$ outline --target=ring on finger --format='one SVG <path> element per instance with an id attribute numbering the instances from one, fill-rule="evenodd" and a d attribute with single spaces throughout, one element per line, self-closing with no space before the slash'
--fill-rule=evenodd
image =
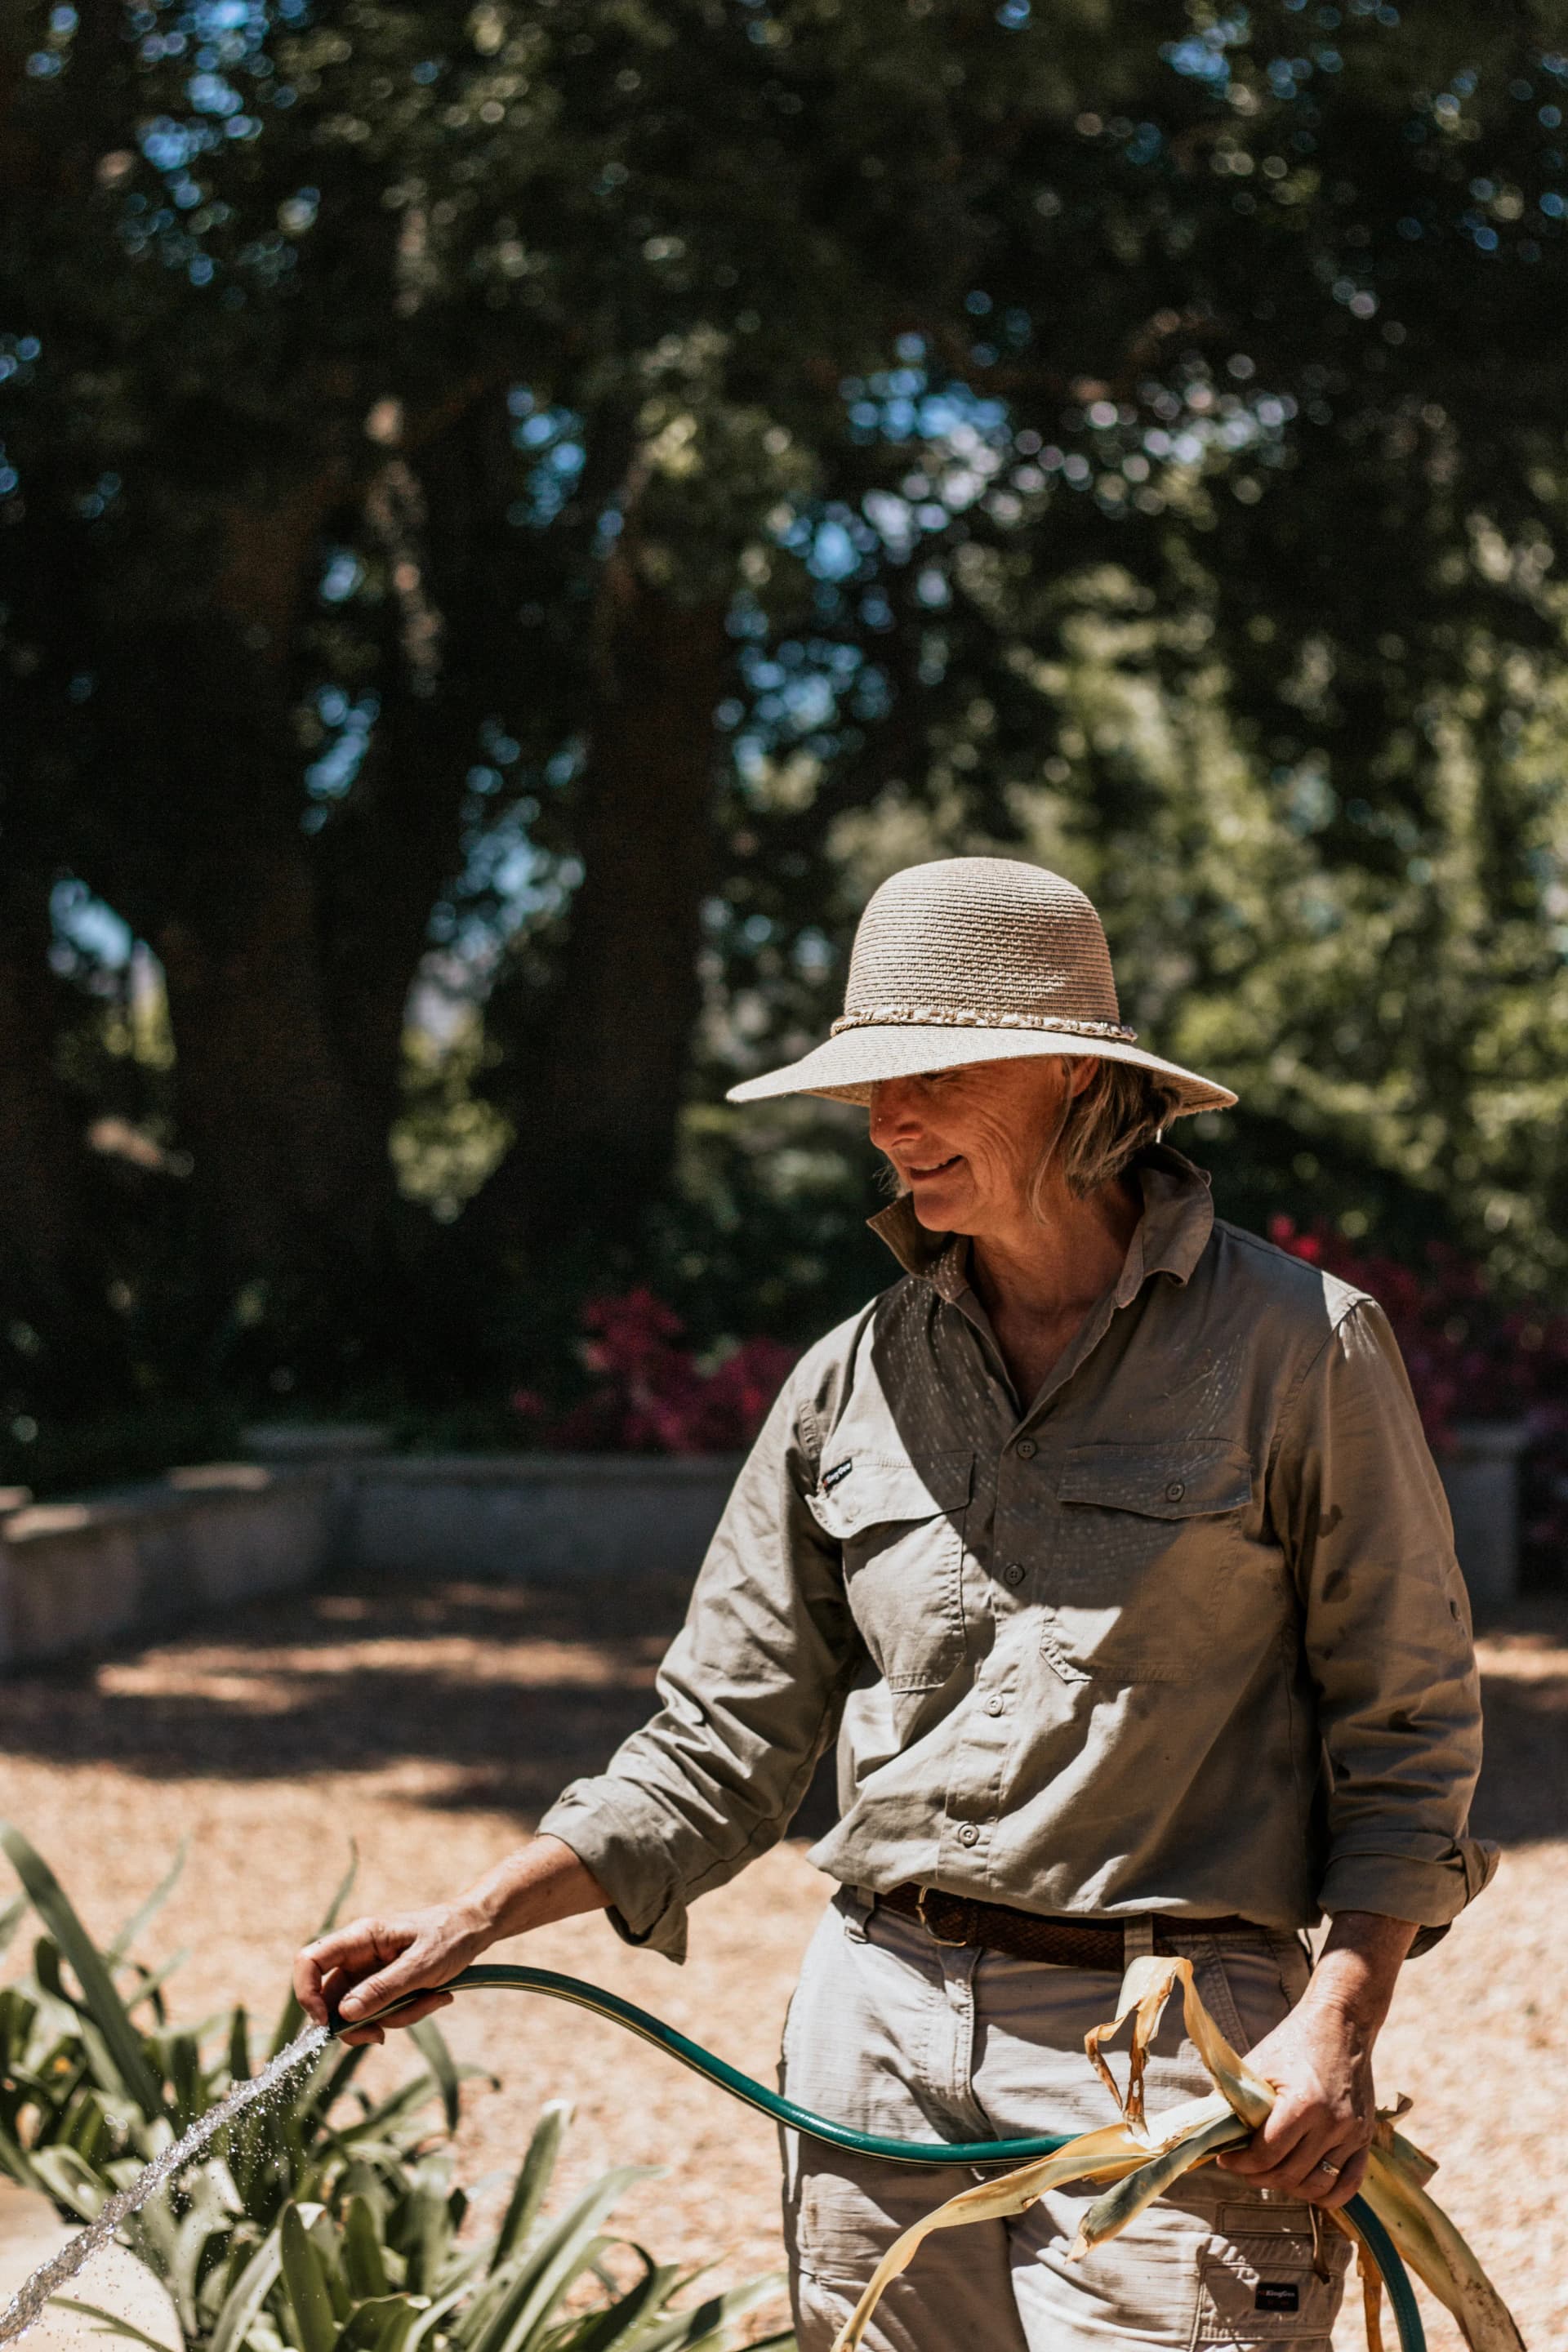
<path id="1" fill-rule="evenodd" d="M 1337 2178 L 1343 2168 L 1325 2158 L 1320 2160 L 1313 2169 L 1326 2175 L 1331 2179 Z"/>

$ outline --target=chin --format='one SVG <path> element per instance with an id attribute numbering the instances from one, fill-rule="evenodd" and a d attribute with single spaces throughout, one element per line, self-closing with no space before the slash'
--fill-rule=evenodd
<path id="1" fill-rule="evenodd" d="M 939 1187 L 927 1188 L 911 1188 L 910 1197 L 917 1220 L 924 1229 L 933 1232 L 956 1231 L 968 1203 L 963 1196 Z"/>

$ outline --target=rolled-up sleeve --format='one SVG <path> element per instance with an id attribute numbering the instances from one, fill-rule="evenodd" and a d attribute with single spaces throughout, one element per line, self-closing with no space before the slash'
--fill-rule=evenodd
<path id="1" fill-rule="evenodd" d="M 865 1655 L 846 1603 L 839 1547 L 824 1535 L 805 1503 L 819 1467 L 810 1406 L 791 1383 L 778 1400 L 742 1472 L 700 1573 L 683 1629 L 668 1651 L 658 1675 L 659 1711 L 625 1742 L 603 1774 L 570 1784 L 539 1825 L 574 1849 L 610 1897 L 612 1923 L 626 1938 L 680 1961 L 686 1955 L 688 1906 L 702 1893 L 725 1882 L 784 1834 L 839 1719 L 846 1693 Z"/>
<path id="2" fill-rule="evenodd" d="M 1395 1341 L 1380 1307 L 1364 1298 L 1352 1305 L 1300 1381 L 1284 1413 L 1270 1479 L 1270 1508 L 1298 1581 L 1308 1667 L 1316 1695 L 1326 1769 L 1327 1854 L 1318 1900 L 1329 1915 L 1355 1908 L 1412 1921 L 1440 1931 L 1489 1880 L 1497 1851 L 1468 1835 L 1468 1810 L 1481 1759 L 1481 1715 L 1468 1604 L 1453 1549 L 1451 1521 Z"/>

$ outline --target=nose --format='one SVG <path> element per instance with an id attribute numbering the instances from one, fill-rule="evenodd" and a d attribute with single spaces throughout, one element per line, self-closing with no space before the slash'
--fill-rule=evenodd
<path id="1" fill-rule="evenodd" d="M 916 1090 L 910 1080 L 894 1079 L 877 1082 L 872 1086 L 869 1110 L 869 1137 L 875 1147 L 886 1152 L 899 1141 L 911 1141 L 922 1129 Z"/>

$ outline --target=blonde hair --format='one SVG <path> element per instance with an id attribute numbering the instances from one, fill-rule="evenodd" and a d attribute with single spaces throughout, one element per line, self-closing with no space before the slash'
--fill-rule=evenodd
<path id="1" fill-rule="evenodd" d="M 1178 1097 L 1143 1068 L 1096 1056 L 1093 1075 L 1079 1094 L 1066 1096 L 1060 1115 L 1040 1153 L 1028 1186 L 1029 1205 L 1037 1220 L 1043 1217 L 1046 1189 L 1053 1175 L 1059 1173 L 1071 1197 L 1081 1200 L 1121 1175 L 1141 1150 L 1158 1139 Z M 1071 1057 L 1069 1072 L 1080 1057 Z"/>

